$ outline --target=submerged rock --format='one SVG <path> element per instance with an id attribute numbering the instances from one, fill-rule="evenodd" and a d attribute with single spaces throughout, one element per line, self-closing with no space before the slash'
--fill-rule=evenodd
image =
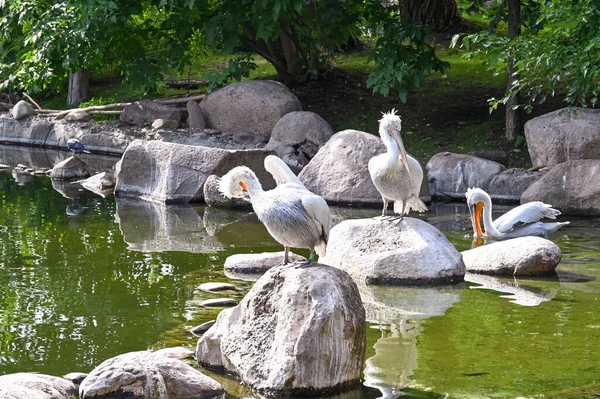
<path id="1" fill-rule="evenodd" d="M 207 282 L 209 283 L 204 283 L 199 285 L 196 289 L 206 292 L 216 292 L 226 290 L 236 290 L 236 289 L 235 285 L 229 283 L 219 282 Z"/>
<path id="2" fill-rule="evenodd" d="M 83 381 L 80 386 L 79 393 L 81 399 L 96 398 L 114 398 L 118 397 L 158 399 L 195 398 L 217 398 L 224 394 L 224 390 L 219 383 L 190 366 L 179 360 L 167 357 L 161 354 L 144 351 L 140 351 L 120 355 L 105 361 L 95 368 Z"/>
<path id="3" fill-rule="evenodd" d="M 224 369 L 239 376 L 244 384 L 262 393 L 281 396 L 290 395 L 300 396 L 321 391 L 340 390 L 359 383 L 363 365 L 366 341 L 365 313 L 356 284 L 342 271 L 320 264 L 304 268 L 290 266 L 273 268 L 260 278 L 238 306 L 223 311 L 219 314 L 216 324 L 199 339 L 196 354 L 199 364 Z"/>
<path id="4" fill-rule="evenodd" d="M 437 228 L 419 219 L 406 217 L 397 224 L 393 222 L 370 219 L 356 219 L 343 221 L 331 230 L 326 255 L 320 262 L 345 270 L 357 281 L 370 284 L 411 285 L 440 284 L 453 283 L 463 281 L 465 267 L 460 253 Z"/>
<path id="5" fill-rule="evenodd" d="M 88 167 L 86 163 L 78 157 L 72 156 L 54 166 L 51 173 L 51 178 L 54 180 L 70 180 L 86 178 L 90 175 Z"/>
<path id="6" fill-rule="evenodd" d="M 43 374 L 23 373 L 17 373 L 0 376 L 0 398 L 5 399 L 70 399 L 77 396 L 77 387 L 73 382 L 66 379 Z"/>
<path id="7" fill-rule="evenodd" d="M 562 255 L 560 248 L 552 241 L 539 237 L 530 236 L 514 238 L 509 240 L 492 243 L 461 252 L 468 272 L 498 275 L 533 276 L 553 273 L 561 259 Z"/>
<path id="8" fill-rule="evenodd" d="M 231 273 L 252 274 L 261 275 L 273 267 L 282 264 L 284 257 L 284 251 L 279 252 L 269 252 L 246 254 L 237 254 L 229 256 L 225 261 L 224 266 L 225 271 Z M 290 251 L 288 257 L 290 262 L 302 261 L 306 260 L 306 258 Z"/>

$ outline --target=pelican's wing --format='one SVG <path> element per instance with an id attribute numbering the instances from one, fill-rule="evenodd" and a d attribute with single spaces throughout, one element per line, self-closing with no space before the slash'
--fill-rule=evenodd
<path id="1" fill-rule="evenodd" d="M 304 185 L 298 178 L 291 170 L 286 163 L 276 156 L 270 155 L 265 158 L 264 162 L 264 166 L 267 171 L 272 175 L 278 186 L 282 185 L 286 185 L 291 188 L 295 188 L 303 190 L 308 191 L 308 190 Z"/>
<path id="2" fill-rule="evenodd" d="M 423 169 L 419 162 L 413 157 L 407 154 L 407 159 L 409 166 L 413 184 L 413 188 L 416 192 L 417 198 L 420 192 L 423 177 Z"/>
<path id="3" fill-rule="evenodd" d="M 495 220 L 494 220 L 493 224 L 501 233 L 508 233 L 513 229 L 528 224 L 533 223 L 545 218 L 555 219 L 561 212 L 551 207 L 551 205 L 545 204 L 539 201 L 524 204 L 514 208 Z"/>
<path id="4" fill-rule="evenodd" d="M 304 208 L 312 219 L 313 219 L 323 236 L 325 242 L 328 242 L 328 238 L 331 227 L 331 219 L 330 210 L 325 200 L 319 196 L 309 192 L 301 197 L 301 201 Z"/>

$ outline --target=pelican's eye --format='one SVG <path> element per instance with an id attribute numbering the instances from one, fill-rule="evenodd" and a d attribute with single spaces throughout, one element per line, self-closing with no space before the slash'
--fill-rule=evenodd
<path id="1" fill-rule="evenodd" d="M 243 182 L 240 181 L 239 184 L 242 188 L 244 191 L 248 191 L 247 185 Z"/>

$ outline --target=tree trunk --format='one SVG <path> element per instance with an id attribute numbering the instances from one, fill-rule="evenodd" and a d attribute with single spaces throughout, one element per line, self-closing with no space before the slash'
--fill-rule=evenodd
<path id="1" fill-rule="evenodd" d="M 522 129 L 521 112 L 520 108 L 514 109 L 512 108 L 520 104 L 520 100 L 519 95 L 517 94 L 510 98 L 506 104 L 505 117 L 505 136 L 507 141 L 512 143 L 516 141 L 517 136 L 521 134 Z M 520 14 L 521 0 L 508 0 L 508 35 L 511 40 L 520 35 L 521 31 L 521 23 Z M 515 74 L 514 64 L 516 60 L 509 60 L 507 90 L 510 90 L 513 82 L 519 78 Z"/>
<path id="2" fill-rule="evenodd" d="M 69 74 L 69 81 L 68 92 L 67 105 L 76 107 L 82 102 L 89 99 L 89 71 L 83 68 L 81 68 L 76 71 Z"/>
<path id="3" fill-rule="evenodd" d="M 453 26 L 461 25 L 462 21 L 457 5 L 456 0 L 401 0 L 401 14 L 404 19 L 408 19 L 426 25 L 439 32 L 444 31 Z"/>

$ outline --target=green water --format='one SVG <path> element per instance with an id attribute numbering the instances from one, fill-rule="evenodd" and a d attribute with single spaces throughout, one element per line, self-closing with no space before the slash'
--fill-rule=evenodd
<path id="1" fill-rule="evenodd" d="M 240 288 L 226 295 L 240 300 L 253 283 L 229 279 L 224 275 L 222 266 L 227 256 L 238 253 L 281 250 L 252 214 L 185 205 L 165 206 L 135 201 L 101 197 L 74 186 L 53 187 L 48 177 L 31 178 L 19 184 L 8 170 L 0 173 L 0 374 L 28 371 L 59 375 L 74 371 L 88 372 L 105 359 L 125 352 L 178 345 L 194 348 L 197 339 L 185 330 L 215 317 L 219 310 L 202 308 L 198 302 L 216 295 L 198 293 L 193 288 L 205 281 L 228 281 Z M 575 220 L 552 237 L 564 252 L 558 277 L 542 279 L 479 279 L 452 287 L 424 288 L 370 287 L 366 304 L 369 321 L 364 388 L 338 398 L 448 397 L 599 397 L 600 385 L 600 220 Z M 464 204 L 435 205 L 423 218 L 438 227 L 461 250 L 471 247 L 470 225 Z M 377 216 L 379 210 L 333 208 L 336 219 Z M 224 381 L 232 394 L 249 395 L 233 381 Z M 483 290 L 481 283 L 496 288 Z"/>

